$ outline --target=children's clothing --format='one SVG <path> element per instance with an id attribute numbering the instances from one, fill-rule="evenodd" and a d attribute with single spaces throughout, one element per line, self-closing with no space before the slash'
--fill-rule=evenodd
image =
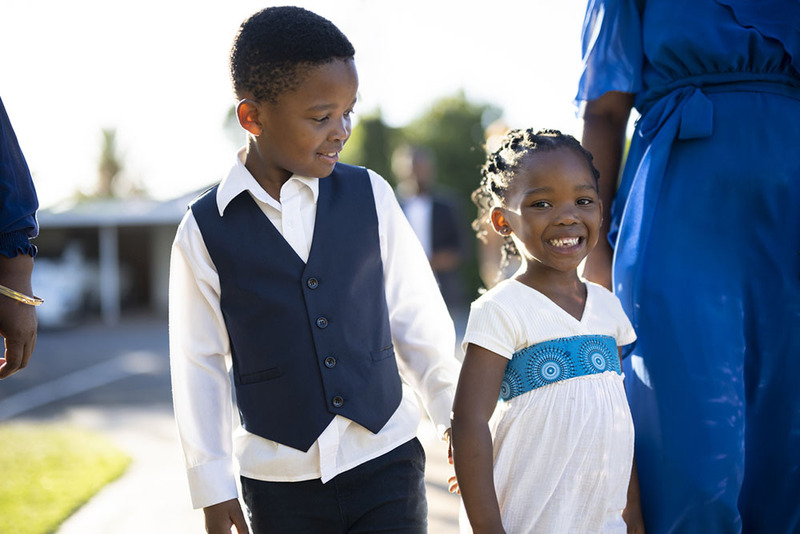
<path id="1" fill-rule="evenodd" d="M 614 338 L 616 347 L 635 341 L 635 334 L 616 297 L 601 286 L 586 281 L 587 296 L 583 316 L 578 320 L 535 289 L 510 278 L 499 284 L 473 302 L 464 341 L 487 349 L 511 360 L 515 353 L 533 363 L 546 364 L 519 367 L 531 373 L 530 382 L 551 379 L 552 383 L 529 390 L 499 403 L 490 422 L 494 455 L 494 479 L 504 527 L 508 533 L 599 533 L 626 532 L 626 527 L 621 515 L 626 503 L 632 465 L 634 432 L 621 374 L 612 367 L 610 357 L 619 358 L 615 347 L 611 356 L 608 345 L 598 342 L 598 335 Z M 549 358 L 535 358 L 537 343 L 540 349 L 557 348 L 578 350 L 577 362 L 586 357 L 586 365 L 596 367 L 589 373 L 561 381 L 557 375 L 574 360 L 554 350 Z M 462 532 L 470 532 L 463 505 L 460 522 Z M 504 382 L 507 389 L 514 387 L 508 374 Z M 603 365 L 609 365 L 609 370 L 599 371 Z"/>
<path id="2" fill-rule="evenodd" d="M 581 376 L 586 376 L 611 371 L 621 374 L 621 368 L 616 340 L 612 336 L 596 335 L 579 335 L 541 342 L 516 351 L 507 365 L 501 387 L 500 399 L 506 401 L 537 388 Z"/>
<path id="3" fill-rule="evenodd" d="M 377 215 L 368 172 L 362 167 L 339 165 L 319 185 L 314 244 L 305 263 L 261 211 L 250 195 L 242 194 L 232 200 L 221 216 L 216 201 L 217 187 L 211 189 L 190 206 L 220 279 L 221 294 L 220 305 L 232 346 L 232 380 L 242 425 L 248 432 L 306 452 L 337 414 L 378 433 L 398 407 L 402 394 L 385 297 Z"/>
<path id="4" fill-rule="evenodd" d="M 193 505 L 199 508 L 237 497 L 234 457 L 240 474 L 251 479 L 290 482 L 319 479 L 325 484 L 335 476 L 397 448 L 415 437 L 421 411 L 410 385 L 422 396 L 426 409 L 441 433 L 448 427 L 458 368 L 454 355 L 454 329 L 422 248 L 401 211 L 389 184 L 371 170 L 368 175 L 377 214 L 385 297 L 399 372 L 404 382 L 401 404 L 376 434 L 344 417 L 336 415 L 306 452 L 246 432 L 233 410 L 231 379 L 231 343 L 220 306 L 220 278 L 190 209 L 179 227 L 173 248 L 170 281 L 170 345 L 175 412 L 185 456 Z M 318 198 L 323 192 L 318 179 L 293 176 L 281 187 L 280 202 L 270 197 L 245 168 L 243 150 L 216 193 L 216 203 L 223 217 L 227 206 L 239 195 L 247 193 L 304 263 L 308 261 L 314 233 Z M 245 247 L 240 261 L 248 261 L 248 251 Z M 297 358 L 317 357 L 297 352 Z M 341 233 L 336 239 L 347 240 L 349 236 Z M 251 248 L 265 245 L 253 242 Z"/>
<path id="5" fill-rule="evenodd" d="M 341 474 L 325 485 L 318 479 L 289 484 L 241 478 L 243 498 L 251 514 L 251 526 L 254 533 L 266 532 L 316 534 L 341 534 L 345 532 L 401 532 L 405 534 L 427 534 L 427 502 L 425 494 L 425 453 L 419 439 L 415 438 L 383 455 L 373 459 Z"/>

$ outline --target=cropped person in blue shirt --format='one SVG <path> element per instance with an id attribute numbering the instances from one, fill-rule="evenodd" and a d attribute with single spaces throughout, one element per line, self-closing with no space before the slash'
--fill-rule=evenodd
<path id="1" fill-rule="evenodd" d="M 36 340 L 37 319 L 34 307 L 42 301 L 32 296 L 31 277 L 36 249 L 30 240 L 38 235 L 38 225 L 35 214 L 38 207 L 38 201 L 32 178 L 3 103 L 0 98 L 0 331 L 5 343 L 5 354 L 0 360 L 0 379 L 5 378 L 26 367 L 33 352 Z"/>
<path id="2" fill-rule="evenodd" d="M 590 150 L 607 187 L 601 190 L 613 247 L 613 286 L 639 337 L 625 365 L 626 383 L 636 430 L 636 458 L 641 481 L 641 504 L 648 533 L 800 533 L 800 389 L 795 385 L 800 366 L 800 157 L 796 146 L 800 133 L 800 3 L 795 0 L 594 0 L 589 3 L 583 34 L 585 68 L 577 99 L 585 103 L 583 145 Z M 587 257 L 585 277 L 612 287 L 612 248 L 606 243 Z M 629 113 L 634 106 L 639 113 L 618 192 L 613 186 L 619 170 Z"/>

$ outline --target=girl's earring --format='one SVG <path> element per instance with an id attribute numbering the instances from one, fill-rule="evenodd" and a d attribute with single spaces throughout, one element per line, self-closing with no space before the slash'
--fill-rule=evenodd
<path id="1" fill-rule="evenodd" d="M 511 231 L 510 227 L 508 226 L 502 226 L 500 229 L 500 233 L 505 236 L 509 235 Z"/>

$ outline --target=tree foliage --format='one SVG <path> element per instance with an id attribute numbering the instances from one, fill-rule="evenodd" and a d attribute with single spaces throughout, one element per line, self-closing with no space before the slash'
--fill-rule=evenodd
<path id="1" fill-rule="evenodd" d="M 441 99 L 434 103 L 427 113 L 412 122 L 403 129 L 404 137 L 408 142 L 429 148 L 437 157 L 437 183 L 457 191 L 465 202 L 469 202 L 470 193 L 479 185 L 479 170 L 485 160 L 484 141 L 484 132 L 486 125 L 501 114 L 496 107 L 485 104 L 478 104 L 468 101 L 463 93 L 459 93 L 453 96 Z"/>
<path id="2" fill-rule="evenodd" d="M 123 166 L 116 139 L 116 130 L 112 128 L 107 129 L 105 127 L 102 131 L 102 142 L 100 158 L 98 166 L 98 179 L 97 196 L 102 197 L 114 197 L 117 178 L 122 170 Z"/>
<path id="3" fill-rule="evenodd" d="M 391 157 L 393 150 L 398 146 L 403 134 L 397 129 L 390 127 L 384 123 L 381 112 L 379 110 L 360 117 L 342 155 L 345 162 L 364 166 L 373 170 L 394 184 L 391 174 Z"/>
<path id="4" fill-rule="evenodd" d="M 95 190 L 90 193 L 76 192 L 75 198 L 80 201 L 101 198 L 119 198 L 135 196 L 146 196 L 147 192 L 140 181 L 127 172 L 123 154 L 119 147 L 116 128 L 104 128 L 100 131 L 102 135 L 100 152 L 97 167 L 97 181 Z"/>
<path id="5" fill-rule="evenodd" d="M 462 213 L 464 231 L 471 237 L 470 223 L 476 214 L 469 195 L 479 184 L 481 167 L 485 160 L 484 139 L 485 128 L 502 114 L 496 106 L 470 102 L 461 91 L 454 95 L 437 100 L 426 112 L 405 126 L 398 128 L 391 128 L 384 123 L 380 112 L 359 118 L 343 155 L 343 160 L 349 163 L 363 165 L 376 171 L 392 183 L 397 184 L 391 170 L 391 157 L 395 149 L 403 143 L 424 146 L 434 153 L 437 161 L 437 184 L 450 190 L 458 202 Z M 473 247 L 463 274 L 466 292 L 472 297 L 477 296 L 477 290 L 481 285 L 477 264 L 476 246 Z"/>

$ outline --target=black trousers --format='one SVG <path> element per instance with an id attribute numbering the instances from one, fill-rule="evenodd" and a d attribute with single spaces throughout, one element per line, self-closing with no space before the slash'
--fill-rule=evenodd
<path id="1" fill-rule="evenodd" d="M 416 438 L 381 456 L 343 473 L 323 485 L 319 479 L 297 482 L 267 482 L 242 477 L 243 498 L 248 510 L 253 534 L 292 533 L 318 534 L 394 533 L 421 534 L 427 533 L 427 505 L 424 480 L 425 454 L 420 442 Z"/>

